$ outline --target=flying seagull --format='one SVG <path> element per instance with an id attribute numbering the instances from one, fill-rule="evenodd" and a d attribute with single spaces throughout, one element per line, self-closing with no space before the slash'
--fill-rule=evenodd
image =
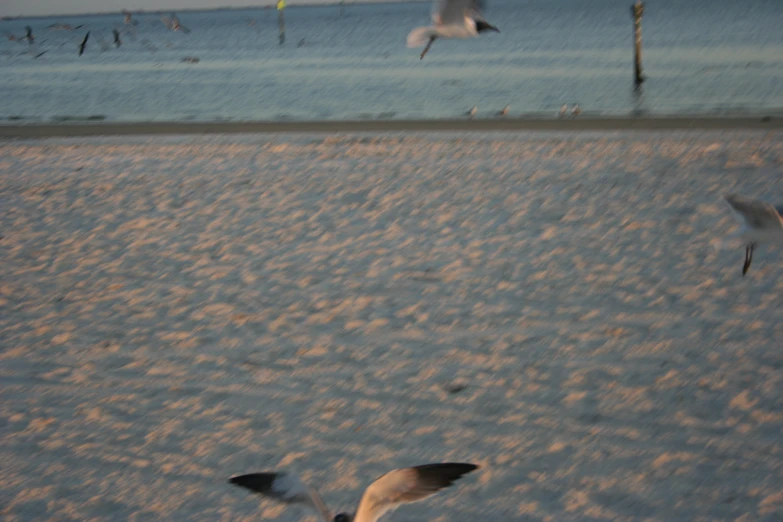
<path id="1" fill-rule="evenodd" d="M 340 513 L 332 517 L 331 512 L 315 489 L 308 486 L 293 474 L 279 472 L 247 474 L 231 478 L 228 482 L 285 503 L 300 503 L 310 505 L 319 513 L 322 522 L 376 522 L 385 514 L 394 510 L 402 504 L 414 502 L 424 499 L 451 485 L 464 475 L 475 470 L 478 466 L 466 463 L 438 463 L 394 470 L 380 477 L 364 491 L 355 514 Z"/>
<path id="2" fill-rule="evenodd" d="M 743 226 L 734 236 L 740 238 L 745 245 L 746 251 L 742 274 L 746 274 L 750 267 L 754 249 L 757 244 L 766 242 L 783 243 L 783 206 L 777 207 L 765 202 L 748 198 L 734 194 L 727 194 L 724 198 Z"/>
<path id="3" fill-rule="evenodd" d="M 407 47 L 417 47 L 426 45 L 421 55 L 420 60 L 426 55 L 434 41 L 438 38 L 472 38 L 483 32 L 490 31 L 501 32 L 498 28 L 488 23 L 483 17 L 485 0 L 435 0 L 432 18 L 434 25 L 426 27 L 415 28 L 407 35 Z"/>
<path id="4" fill-rule="evenodd" d="M 81 56 L 84 52 L 87 42 L 89 38 L 90 32 L 88 31 L 85 36 L 79 47 L 79 56 Z"/>

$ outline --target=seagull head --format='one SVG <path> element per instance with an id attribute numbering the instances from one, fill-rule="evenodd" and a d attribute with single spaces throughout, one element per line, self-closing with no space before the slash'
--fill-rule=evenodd
<path id="1" fill-rule="evenodd" d="M 479 34 L 484 31 L 489 31 L 500 32 L 500 30 L 496 27 L 483 20 L 476 20 L 476 30 Z"/>
<path id="2" fill-rule="evenodd" d="M 352 516 L 346 513 L 338 513 L 340 514 L 335 515 L 333 519 L 333 522 L 352 522 Z"/>

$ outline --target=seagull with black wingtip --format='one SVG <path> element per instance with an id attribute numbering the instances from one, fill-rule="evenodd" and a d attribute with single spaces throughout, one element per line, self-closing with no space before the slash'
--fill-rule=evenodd
<path id="1" fill-rule="evenodd" d="M 86 34 L 79 47 L 79 56 L 80 56 L 84 53 L 86 46 L 88 40 L 90 35 L 90 31 L 89 30 Z"/>
<path id="2" fill-rule="evenodd" d="M 341 513 L 333 516 L 315 488 L 309 486 L 303 482 L 294 474 L 282 472 L 255 473 L 233 477 L 228 482 L 270 498 L 290 504 L 299 503 L 308 505 L 316 510 L 320 515 L 322 522 L 377 522 L 383 515 L 396 509 L 401 505 L 422 500 L 451 485 L 464 475 L 478 469 L 477 465 L 466 463 L 439 463 L 393 470 L 380 477 L 365 489 L 355 514 Z"/>
<path id="3" fill-rule="evenodd" d="M 480 33 L 489 31 L 500 32 L 498 28 L 490 24 L 484 19 L 482 14 L 485 9 L 485 0 L 435 0 L 432 18 L 434 25 L 416 28 L 411 31 L 407 38 L 407 47 L 413 47 L 426 46 L 421 54 L 420 60 L 426 55 L 434 41 L 439 38 L 449 39 L 454 38 L 466 39 L 478 36 Z"/>

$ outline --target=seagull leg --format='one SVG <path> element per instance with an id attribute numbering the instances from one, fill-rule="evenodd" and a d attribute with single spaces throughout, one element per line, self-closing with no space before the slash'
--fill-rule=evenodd
<path id="1" fill-rule="evenodd" d="M 430 39 L 422 53 L 419 60 L 423 59 L 429 50 L 432 44 L 436 39 L 436 36 L 431 36 Z"/>
<path id="2" fill-rule="evenodd" d="M 745 262 L 744 263 L 743 270 L 742 274 L 745 275 L 749 269 L 751 264 L 753 252 L 755 245 L 754 243 L 751 243 L 746 246 Z"/>

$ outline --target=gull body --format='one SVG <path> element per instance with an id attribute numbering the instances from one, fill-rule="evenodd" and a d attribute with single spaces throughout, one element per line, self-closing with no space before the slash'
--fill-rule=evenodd
<path id="1" fill-rule="evenodd" d="M 477 465 L 464 463 L 440 463 L 393 470 L 377 479 L 364 491 L 355 514 L 339 513 L 333 517 L 329 509 L 321 498 L 317 490 L 304 483 L 295 475 L 283 472 L 259 473 L 237 476 L 230 479 L 230 483 L 279 501 L 292 504 L 297 503 L 308 505 L 318 512 L 322 522 L 376 522 L 385 514 L 394 510 L 401 505 L 422 500 L 449 486 L 464 475 L 478 469 Z"/>
<path id="2" fill-rule="evenodd" d="M 745 245 L 746 251 L 742 274 L 746 274 L 750 267 L 754 250 L 757 245 L 763 243 L 778 243 L 783 244 L 783 206 L 777 207 L 765 202 L 748 198 L 734 194 L 727 194 L 724 198 L 740 222 L 741 226 L 740 230 L 731 236 L 731 239 L 738 239 Z"/>
<path id="3" fill-rule="evenodd" d="M 490 24 L 483 18 L 484 0 L 435 0 L 432 16 L 433 25 L 412 29 L 407 38 L 407 47 L 413 47 L 426 46 L 421 54 L 420 60 L 426 55 L 434 41 L 439 38 L 457 38 L 464 39 L 476 37 L 482 32 L 491 31 L 500 32 L 498 28 Z"/>

